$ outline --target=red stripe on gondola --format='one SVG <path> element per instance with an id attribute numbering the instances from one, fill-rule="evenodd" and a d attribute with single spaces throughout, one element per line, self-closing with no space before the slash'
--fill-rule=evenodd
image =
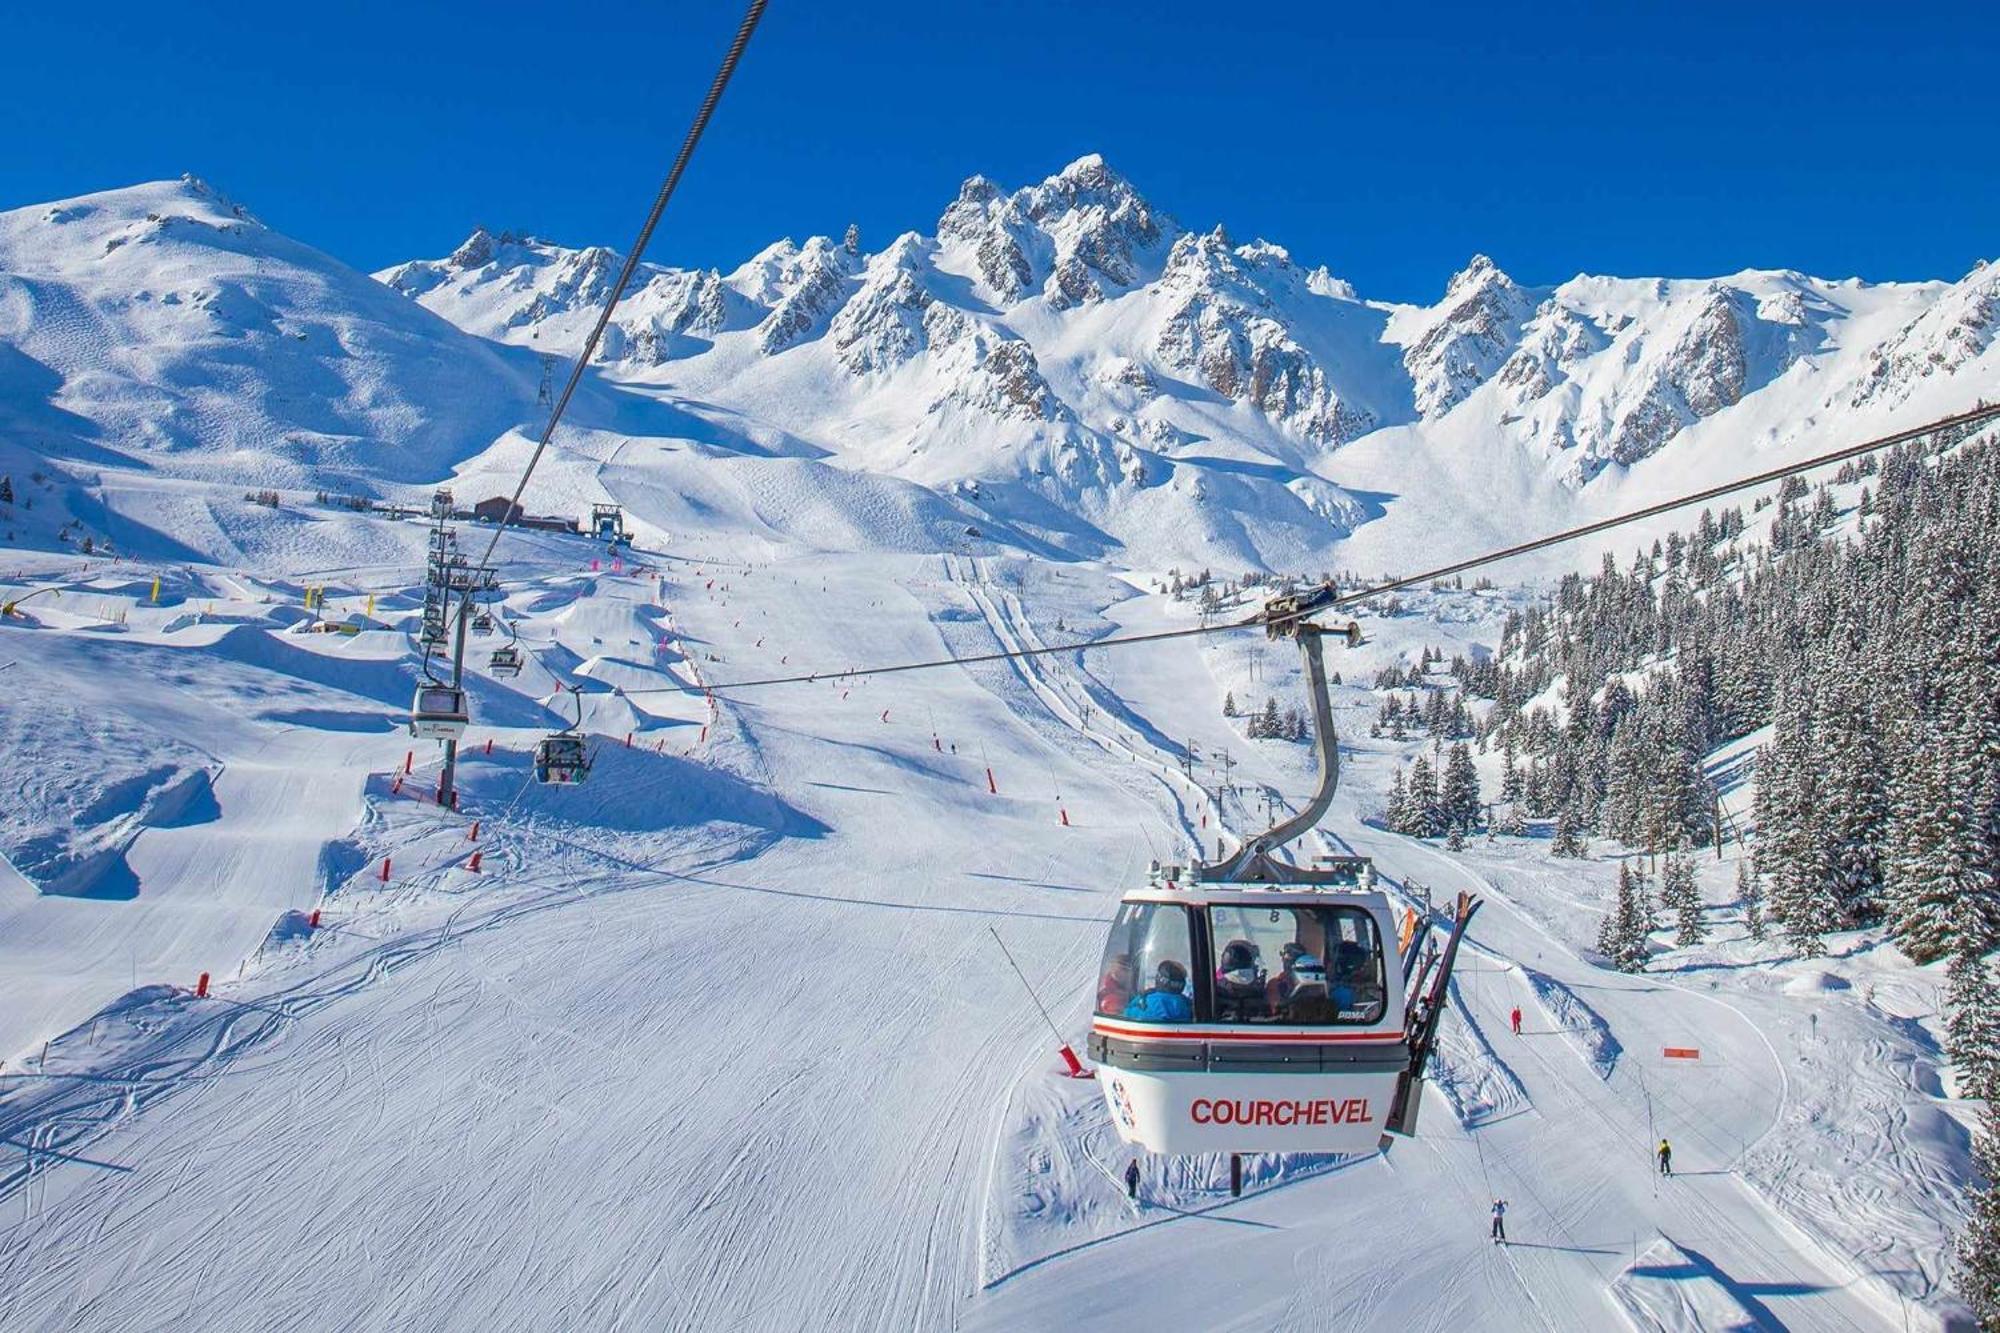
<path id="1" fill-rule="evenodd" d="M 1401 1042 L 1405 1035 L 1402 1031 L 1357 1033 L 1347 1032 L 1289 1032 L 1219 1031 L 1171 1025 L 1149 1026 L 1143 1027 L 1111 1024 L 1103 1020 L 1095 1020 L 1092 1028 L 1102 1034 L 1127 1038 L 1178 1041 L 1192 1040 L 1257 1042 L 1261 1043 L 1294 1042 L 1330 1043 L 1337 1042 Z"/>

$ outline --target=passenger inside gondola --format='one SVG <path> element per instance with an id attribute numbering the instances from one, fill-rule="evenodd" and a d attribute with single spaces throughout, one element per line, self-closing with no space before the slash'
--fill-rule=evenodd
<path id="1" fill-rule="evenodd" d="M 1383 1013 L 1382 952 L 1375 926 L 1366 912 L 1350 907 L 1252 907 L 1218 903 L 1208 909 L 1209 927 L 1218 946 L 1213 996 L 1215 1021 L 1308 1026 L 1377 1022 Z M 1274 975 L 1266 975 L 1263 960 L 1275 953 L 1280 966 Z"/>
<path id="2" fill-rule="evenodd" d="M 1119 953 L 1108 960 L 1099 982 L 1096 1012 L 1103 1014 L 1122 1014 L 1134 995 L 1134 970 L 1130 954 Z"/>
<path id="3" fill-rule="evenodd" d="M 1261 962 L 1258 946 L 1249 940 L 1240 938 L 1230 941 L 1221 951 L 1215 976 L 1215 1001 L 1217 1019 L 1224 1022 L 1261 1021 L 1272 1016 L 1267 994 L 1267 973 Z"/>
<path id="4" fill-rule="evenodd" d="M 1330 1003 L 1324 962 L 1297 940 L 1286 941 L 1280 950 L 1281 970 L 1268 984 L 1267 993 L 1271 1014 L 1281 1023 L 1311 1024 L 1335 1021 L 1336 1015 Z"/>
<path id="5" fill-rule="evenodd" d="M 1193 1016 L 1192 1004 L 1187 994 L 1188 974 L 1184 966 L 1173 960 L 1162 960 L 1156 970 L 1152 985 L 1128 1001 L 1122 1016 L 1143 1021 L 1181 1023 L 1190 1021 Z"/>
<path id="6" fill-rule="evenodd" d="M 1176 904 L 1135 902 L 1123 904 L 1112 926 L 1100 973 L 1096 1011 L 1100 1016 L 1152 1022 L 1185 1023 L 1194 1019 L 1194 990 L 1187 960 L 1193 956 L 1189 909 Z"/>

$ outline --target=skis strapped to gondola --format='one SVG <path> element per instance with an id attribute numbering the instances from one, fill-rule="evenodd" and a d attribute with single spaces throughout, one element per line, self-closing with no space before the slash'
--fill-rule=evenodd
<path id="1" fill-rule="evenodd" d="M 1447 990 L 1459 945 L 1471 920 L 1480 905 L 1480 900 L 1462 892 L 1458 897 L 1451 931 L 1433 966 L 1427 961 L 1408 993 L 1405 1021 L 1406 1040 L 1410 1054 L 1409 1068 L 1401 1075 L 1385 1126 L 1392 1134 L 1415 1135 L 1424 1075 L 1447 1000 Z"/>

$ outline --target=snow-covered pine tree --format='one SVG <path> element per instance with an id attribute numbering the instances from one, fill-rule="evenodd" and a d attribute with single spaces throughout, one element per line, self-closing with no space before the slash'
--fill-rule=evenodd
<path id="1" fill-rule="evenodd" d="M 1980 834 L 1973 804 L 1981 793 L 1963 791 L 1957 778 L 1964 765 L 1954 762 L 1950 735 L 1942 727 L 1930 726 L 1922 728 L 1923 742 L 1906 748 L 1904 761 L 1909 766 L 1891 814 L 1886 884 L 1889 923 L 1902 950 L 1918 963 L 1929 962 L 1956 953 L 1989 949 L 1999 931 L 1989 850 Z"/>
<path id="2" fill-rule="evenodd" d="M 1816 785 L 1819 827 L 1824 831 L 1824 850 L 1835 909 L 1841 924 L 1852 928 L 1879 915 L 1883 878 L 1881 855 L 1889 821 L 1881 731 L 1874 716 L 1874 695 L 1866 680 L 1862 663 L 1852 654 L 1831 658 L 1813 740 L 1823 778 Z M 1844 610 L 1835 632 L 1836 641 L 1852 642 L 1860 638 L 1851 610 Z"/>
<path id="3" fill-rule="evenodd" d="M 1644 971 L 1648 957 L 1647 940 L 1649 907 L 1646 902 L 1647 889 L 1643 878 L 1633 872 L 1629 862 L 1621 862 L 1613 908 L 1599 934 L 1599 950 L 1617 970 L 1628 972 Z"/>
<path id="4" fill-rule="evenodd" d="M 1226 692 L 1222 707 L 1223 716 L 1232 718 L 1238 716 L 1238 708 L 1232 692 Z"/>
<path id="5" fill-rule="evenodd" d="M 1282 727 L 1277 702 L 1274 696 L 1267 696 L 1267 702 L 1250 730 L 1250 735 L 1254 738 L 1277 738 L 1282 736 Z"/>
<path id="6" fill-rule="evenodd" d="M 1432 837 L 1443 831 L 1437 779 L 1428 755 L 1419 754 L 1411 765 L 1407 793 L 1405 833 L 1419 837 Z"/>
<path id="7" fill-rule="evenodd" d="M 1811 745 L 1812 720 L 1809 700 L 1802 687 L 1784 678 L 1778 692 L 1772 741 L 1759 752 L 1757 806 L 1760 839 L 1757 868 L 1769 884 L 1768 900 L 1772 916 L 1783 926 L 1787 941 L 1805 958 L 1825 953 L 1824 935 L 1840 926 L 1840 912 L 1826 869 L 1817 815 L 1821 772 Z"/>
<path id="8" fill-rule="evenodd" d="M 1746 932 L 1751 940 L 1762 941 L 1765 937 L 1766 931 L 1761 883 L 1748 859 L 1738 860 L 1736 884 L 1738 897 L 1742 907 Z"/>
<path id="9" fill-rule="evenodd" d="M 1703 904 L 1691 858 L 1681 853 L 1670 853 L 1665 859 L 1662 870 L 1662 901 L 1676 914 L 1676 946 L 1687 947 L 1701 943 L 1705 937 L 1702 910 Z"/>
<path id="10" fill-rule="evenodd" d="M 1466 845 L 1465 825 L 1457 823 L 1452 823 L 1449 828 L 1446 843 L 1447 850 L 1454 852 L 1460 852 L 1464 850 Z"/>
<path id="11" fill-rule="evenodd" d="M 1631 871 L 1642 923 L 1642 934 L 1649 934 L 1660 929 L 1660 905 L 1654 894 L 1650 874 L 1642 869 Z"/>
<path id="12" fill-rule="evenodd" d="M 1404 833 L 1408 822 L 1407 793 L 1403 769 L 1399 765 L 1393 774 L 1384 814 L 1384 824 L 1393 832 Z"/>
<path id="13" fill-rule="evenodd" d="M 1570 859 L 1582 859 L 1587 852 L 1578 834 L 1574 822 L 1566 808 L 1558 812 L 1549 854 L 1555 857 Z"/>
<path id="14" fill-rule="evenodd" d="M 1979 1321 L 1979 1327 L 1989 1333 L 2000 1330 L 2000 1102 L 1989 1100 L 1972 1148 L 1976 1178 L 1967 1184 L 1968 1214 L 1966 1229 L 1959 1239 L 1953 1275 L 1954 1284 Z"/>
<path id="15" fill-rule="evenodd" d="M 1471 829 L 1479 822 L 1482 806 L 1477 774 L 1469 748 L 1463 741 L 1453 744 L 1448 754 L 1439 797 L 1440 814 L 1447 824 Z"/>
<path id="16" fill-rule="evenodd" d="M 2000 1091 L 2000 996 L 1994 989 L 1992 967 L 1982 955 L 1968 951 L 1955 954 L 1945 966 L 1944 1049 L 1958 1069 L 1959 1096 L 1992 1100 Z"/>
<path id="17" fill-rule="evenodd" d="M 1520 801 L 1523 795 L 1524 781 L 1521 771 L 1516 762 L 1516 749 L 1510 732 L 1502 741 L 1502 771 L 1500 800 L 1511 803 Z"/>

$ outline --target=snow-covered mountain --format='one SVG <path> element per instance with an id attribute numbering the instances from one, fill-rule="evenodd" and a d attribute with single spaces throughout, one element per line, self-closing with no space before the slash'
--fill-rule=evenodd
<path id="1" fill-rule="evenodd" d="M 1983 267 L 1958 284 L 1829 281 L 1787 271 L 1748 271 L 1712 280 L 1579 277 L 1549 288 L 1517 284 L 1488 257 L 1476 255 L 1433 306 L 1369 302 L 1324 267 L 1304 268 L 1277 244 L 1184 227 L 1094 154 L 1039 183 L 1010 192 L 979 175 L 967 180 L 929 235 L 904 234 L 870 255 L 855 234 L 776 243 L 731 273 L 650 266 L 600 355 L 619 373 L 768 421 L 855 466 L 967 491 L 1021 520 L 1053 504 L 1152 554 L 1196 534 L 1214 553 L 1277 559 L 1283 546 L 1329 547 L 1376 511 L 1345 486 L 1344 448 L 1386 427 L 1427 448 L 1412 466 L 1450 465 L 1450 451 L 1505 451 L 1547 490 L 1577 491 L 1604 471 L 1667 456 L 1693 426 L 1757 423 L 1756 445 L 1782 449 L 1833 412 L 1900 407 L 1926 386 L 1925 409 L 1969 401 L 1994 369 L 1995 278 Z M 378 277 L 471 332 L 562 354 L 574 353 L 619 256 L 479 230 L 449 258 L 392 267 Z M 1303 525 L 1296 543 L 1271 542 L 1273 523 Z"/>
<path id="2" fill-rule="evenodd" d="M 0 214 L 0 438 L 46 457 L 87 462 L 126 462 L 172 475 L 210 477 L 257 485 L 298 485 L 345 478 L 356 486 L 435 479 L 477 439 L 483 445 L 533 405 L 536 385 L 532 363 L 395 298 L 346 265 L 278 233 L 201 181 L 186 177 Z"/>
<path id="3" fill-rule="evenodd" d="M 651 488 L 660 527 L 684 520 L 689 505 L 725 507 L 774 540 L 849 549 L 973 540 L 1046 554 L 1249 567 L 1404 566 L 1448 522 L 1463 541 L 1500 540 L 1612 505 L 1632 486 L 1651 494 L 1742 470 L 1746 450 L 1775 459 L 1964 406 L 1997 379 L 1995 270 L 1981 267 L 1960 282 L 1874 284 L 1757 270 L 1714 279 L 1575 278 L 1555 286 L 1526 286 L 1477 255 L 1432 306 L 1375 302 L 1272 242 L 1182 225 L 1095 155 L 1020 190 L 971 177 L 932 227 L 868 250 L 857 232 L 775 242 L 729 273 L 646 265 L 619 310 L 549 470 L 564 503 L 604 497 L 604 468 Z M 451 254 L 366 276 L 276 233 L 204 184 L 185 178 L 0 214 L 0 471 L 56 471 L 59 495 L 7 530 L 35 545 L 117 508 L 101 475 L 380 492 L 440 483 L 497 484 L 542 414 L 536 388 L 581 343 L 622 260 L 616 252 L 479 229 Z M 128 506 L 126 527 L 174 528 Z"/>

